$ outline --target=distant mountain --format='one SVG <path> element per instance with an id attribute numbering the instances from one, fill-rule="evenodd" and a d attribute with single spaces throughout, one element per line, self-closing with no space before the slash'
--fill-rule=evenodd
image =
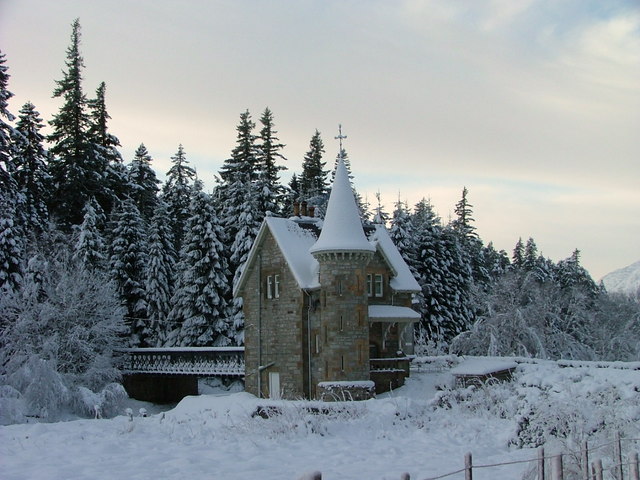
<path id="1" fill-rule="evenodd" d="M 614 271 L 604 276 L 602 280 L 608 292 L 614 293 L 620 293 L 627 294 L 637 299 L 640 299 L 640 260 L 626 267 Z"/>

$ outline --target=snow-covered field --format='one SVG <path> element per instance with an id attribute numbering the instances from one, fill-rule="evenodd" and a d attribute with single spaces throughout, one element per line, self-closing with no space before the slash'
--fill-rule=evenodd
<path id="1" fill-rule="evenodd" d="M 520 363 L 514 382 L 488 387 L 436 391 L 436 385 L 452 385 L 447 369 L 434 371 L 433 363 L 416 361 L 417 369 L 404 387 L 371 401 L 341 404 L 334 412 L 322 415 L 308 412 L 308 408 L 322 404 L 306 402 L 278 402 L 259 400 L 244 392 L 186 398 L 173 409 L 143 417 L 122 415 L 112 419 L 80 420 L 58 423 L 25 424 L 0 427 L 0 477 L 4 479 L 200 479 L 296 479 L 311 471 L 321 471 L 324 479 L 398 479 L 405 471 L 415 480 L 443 474 L 461 468 L 465 452 L 473 452 L 474 464 L 488 464 L 535 458 L 534 443 L 541 438 L 550 439 L 551 426 L 565 438 L 548 443 L 547 450 L 572 448 L 590 431 L 593 442 L 601 442 L 617 430 L 627 437 L 640 437 L 640 371 L 627 364 L 604 368 L 588 364 L 560 368 L 556 362 Z M 474 479 L 521 478 L 529 464 L 518 464 L 474 471 Z M 253 415 L 259 405 L 279 406 L 282 413 L 267 419 Z M 530 446 L 517 448 L 527 438 Z"/>

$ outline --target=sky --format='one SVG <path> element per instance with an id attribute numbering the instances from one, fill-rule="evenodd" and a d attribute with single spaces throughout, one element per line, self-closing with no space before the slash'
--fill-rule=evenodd
<path id="1" fill-rule="evenodd" d="M 81 19 L 85 93 L 92 98 L 100 82 L 106 82 L 110 129 L 120 140 L 126 163 L 142 141 L 152 154 L 156 171 L 162 179 L 180 143 L 207 188 L 213 188 L 216 174 L 234 146 L 239 115 L 248 109 L 256 123 L 266 107 L 272 109 L 279 138 L 286 145 L 283 181 L 300 172 L 303 158 L 315 129 L 322 133 L 328 165 L 332 165 L 338 150 L 338 124 L 342 124 L 356 189 L 374 206 L 378 191 L 389 214 L 398 198 L 412 206 L 423 198 L 429 198 L 444 221 L 449 220 L 465 186 L 479 236 L 510 254 L 519 238 L 534 238 L 541 254 L 558 262 L 579 248 L 583 264 L 595 279 L 640 260 L 640 3 L 636 0 L 449 0 L 289 0 L 199 0 L 0 0 L 0 45 L 10 71 L 11 110 L 15 115 L 26 101 L 32 101 L 46 121 L 56 113 L 62 102 L 51 97 L 57 80 L 61 79 L 74 18 Z"/>

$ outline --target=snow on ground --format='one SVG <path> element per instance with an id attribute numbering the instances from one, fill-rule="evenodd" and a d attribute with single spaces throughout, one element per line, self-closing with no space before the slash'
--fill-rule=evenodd
<path id="1" fill-rule="evenodd" d="M 464 453 L 472 451 L 475 465 L 535 458 L 536 452 L 531 448 L 517 449 L 512 442 L 517 430 L 517 415 L 495 415 L 489 404 L 479 400 L 484 394 L 489 402 L 503 401 L 505 410 L 517 410 L 515 396 L 528 391 L 533 403 L 550 384 L 552 393 L 575 409 L 578 395 L 606 392 L 611 383 L 617 388 L 616 409 L 632 423 L 639 420 L 640 371 L 589 367 L 561 368 L 553 362 L 519 365 L 518 377 L 511 386 L 497 386 L 493 392 L 465 389 L 466 400 L 458 404 L 451 400 L 461 392 L 438 391 L 436 386 L 451 383 L 446 366 L 433 370 L 418 362 L 418 369 L 402 388 L 369 401 L 340 404 L 338 409 L 325 415 L 310 413 L 308 408 L 327 406 L 317 402 L 291 402 L 259 400 L 245 392 L 224 393 L 212 388 L 212 394 L 186 398 L 170 411 L 155 413 L 146 418 L 121 416 L 111 419 L 18 425 L 0 427 L 0 479 L 180 479 L 184 478 L 229 479 L 297 479 L 307 472 L 321 471 L 324 479 L 399 479 L 402 472 L 408 472 L 414 480 L 438 475 L 462 468 Z M 528 465 L 517 464 L 491 469 L 474 471 L 474 479 L 520 478 Z M 266 419 L 253 415 L 259 405 L 278 407 L 281 413 Z M 448 408 L 436 408 L 445 398 Z"/>

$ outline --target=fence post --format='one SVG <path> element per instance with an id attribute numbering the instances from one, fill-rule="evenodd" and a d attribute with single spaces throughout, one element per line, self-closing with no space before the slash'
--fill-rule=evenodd
<path id="1" fill-rule="evenodd" d="M 599 459 L 593 464 L 594 478 L 596 480 L 603 480 L 603 470 L 602 463 L 601 459 Z"/>
<path id="2" fill-rule="evenodd" d="M 640 480 L 639 467 L 639 461 L 638 454 L 637 452 L 633 452 L 632 454 L 631 452 L 631 459 L 630 463 L 629 472 L 630 480 Z"/>
<path id="3" fill-rule="evenodd" d="M 563 480 L 563 471 L 562 458 L 562 454 L 558 454 L 552 458 L 552 480 Z"/>
<path id="4" fill-rule="evenodd" d="M 465 454 L 465 480 L 472 480 L 473 475 L 472 474 L 472 455 L 469 451 L 469 453 Z"/>
<path id="5" fill-rule="evenodd" d="M 582 480 L 589 480 L 589 470 L 588 447 L 588 443 L 585 439 L 582 444 L 581 453 L 581 460 Z"/>
<path id="6" fill-rule="evenodd" d="M 537 472 L 538 472 L 537 479 L 540 480 L 545 480 L 545 460 L 544 447 L 539 447 L 538 449 Z"/>
<path id="7" fill-rule="evenodd" d="M 617 464 L 614 467 L 613 471 L 614 477 L 618 480 L 623 480 L 623 470 L 622 457 L 621 440 L 621 436 L 618 431 L 616 434 L 616 439 L 614 443 L 614 460 Z"/>

